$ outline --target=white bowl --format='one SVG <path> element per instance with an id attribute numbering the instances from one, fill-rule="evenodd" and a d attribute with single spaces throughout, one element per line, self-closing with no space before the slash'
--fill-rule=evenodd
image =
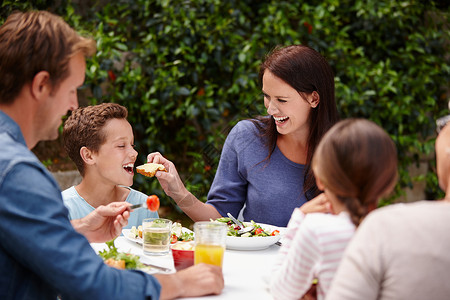
<path id="1" fill-rule="evenodd" d="M 281 236 L 279 233 L 278 235 L 272 236 L 262 237 L 258 236 L 254 237 L 244 237 L 226 236 L 226 248 L 232 250 L 262 250 L 267 248 L 274 244 L 280 240 Z M 271 232 L 275 230 L 279 230 L 282 231 L 278 227 L 270 225 L 258 223 L 256 224 L 260 225 L 266 232 Z"/>

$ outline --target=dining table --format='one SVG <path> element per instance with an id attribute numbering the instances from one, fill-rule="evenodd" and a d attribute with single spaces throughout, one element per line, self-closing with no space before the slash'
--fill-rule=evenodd
<path id="1" fill-rule="evenodd" d="M 268 285 L 271 269 L 275 260 L 278 251 L 280 247 L 279 243 L 271 245 L 267 248 L 259 250 L 236 250 L 226 249 L 223 260 L 223 273 L 225 285 L 222 294 L 197 297 L 182 298 L 185 299 L 208 299 L 223 300 L 227 299 L 231 300 L 242 299 L 273 299 L 269 292 Z M 131 241 L 123 236 L 120 236 L 113 241 L 119 252 L 131 253 L 140 256 L 141 262 L 158 266 L 169 269 L 164 273 L 172 273 L 176 272 L 171 251 L 165 255 L 155 256 L 143 255 L 142 245 Z M 107 249 L 106 243 L 90 243 L 96 252 Z M 155 272 L 164 272 L 160 271 L 155 270 Z"/>

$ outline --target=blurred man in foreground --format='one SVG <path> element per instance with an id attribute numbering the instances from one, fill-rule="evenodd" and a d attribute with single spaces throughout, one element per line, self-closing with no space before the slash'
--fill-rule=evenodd
<path id="1" fill-rule="evenodd" d="M 80 36 L 60 18 L 47 12 L 29 12 L 25 13 L 13 13 L 0 28 L 0 143 L 2 147 L 0 154 L 0 263 L 0 299 L 55 299 L 58 295 L 65 299 L 157 299 L 220 293 L 223 288 L 223 279 L 220 267 L 205 265 L 198 265 L 174 274 L 151 276 L 139 271 L 119 270 L 106 266 L 101 258 L 96 255 L 89 242 L 105 241 L 117 236 L 129 217 L 128 204 L 124 203 L 100 207 L 84 218 L 70 222 L 61 198 L 61 192 L 53 177 L 30 151 L 39 141 L 54 139 L 58 136 L 58 129 L 62 118 L 68 111 L 78 107 L 77 90 L 84 82 L 86 62 L 85 57 L 95 53 L 95 42 Z"/>

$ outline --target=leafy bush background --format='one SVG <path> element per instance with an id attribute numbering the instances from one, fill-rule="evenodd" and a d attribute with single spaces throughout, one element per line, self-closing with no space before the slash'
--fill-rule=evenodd
<path id="1" fill-rule="evenodd" d="M 405 187 L 411 187 L 414 181 L 426 181 L 427 199 L 442 198 L 434 171 L 435 119 L 448 113 L 450 67 L 448 54 L 449 36 L 449 6 L 444 2 L 373 0 L 362 1 L 334 0 L 315 1 L 203 0 L 184 1 L 180 0 L 53 1 L 6 1 L 2 4 L 1 23 L 13 9 L 47 9 L 60 15 L 79 31 L 96 39 L 99 51 L 88 63 L 84 93 L 92 104 L 104 102 L 117 102 L 129 108 L 129 119 L 135 130 L 135 138 L 139 154 L 138 163 L 145 162 L 147 153 L 158 151 L 175 163 L 188 188 L 204 201 L 216 169 L 222 145 L 230 128 L 239 120 L 265 113 L 257 75 L 259 64 L 274 46 L 298 43 L 309 45 L 325 56 L 335 72 L 336 97 L 341 118 L 360 117 L 371 119 L 388 131 L 398 147 L 400 180 L 395 193 L 386 203 L 399 196 Z M 147 193 L 164 194 L 156 180 L 149 180 L 137 175 L 135 187 Z M 427 175 L 412 178 L 407 168 L 421 162 L 429 163 Z"/>

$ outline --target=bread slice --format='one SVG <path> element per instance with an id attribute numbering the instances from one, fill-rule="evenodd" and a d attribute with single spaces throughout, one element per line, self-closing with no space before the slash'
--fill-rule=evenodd
<path id="1" fill-rule="evenodd" d="M 141 165 L 136 167 L 136 172 L 148 177 L 154 177 L 157 171 L 162 171 L 167 172 L 166 168 L 161 164 L 151 163 L 147 163 L 143 165 Z"/>

